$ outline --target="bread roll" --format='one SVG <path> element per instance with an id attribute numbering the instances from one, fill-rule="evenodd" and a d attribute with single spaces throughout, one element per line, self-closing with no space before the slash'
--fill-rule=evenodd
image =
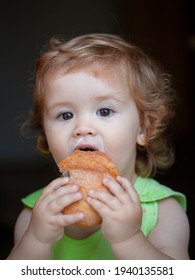
<path id="1" fill-rule="evenodd" d="M 72 204 L 62 210 L 64 214 L 69 214 L 76 213 L 81 211 L 85 214 L 85 218 L 81 221 L 74 224 L 83 227 L 88 227 L 96 225 L 101 224 L 101 218 L 95 210 L 88 204 L 86 200 L 88 193 L 89 189 L 102 190 L 100 191 L 110 192 L 102 183 L 103 177 L 107 174 L 115 178 L 119 174 L 117 169 L 110 158 L 105 154 L 101 152 L 97 151 L 88 151 L 76 150 L 58 164 L 59 170 L 62 174 L 62 176 L 69 176 L 70 180 L 69 185 L 75 184 L 79 185 L 83 196 L 81 200 Z"/>

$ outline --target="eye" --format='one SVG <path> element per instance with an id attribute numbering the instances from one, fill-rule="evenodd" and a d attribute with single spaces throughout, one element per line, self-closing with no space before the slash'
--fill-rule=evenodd
<path id="1" fill-rule="evenodd" d="M 103 117 L 105 117 L 109 116 L 113 113 L 115 112 L 111 109 L 109 108 L 102 108 L 98 110 L 97 114 Z"/>
<path id="2" fill-rule="evenodd" d="M 73 113 L 71 112 L 63 112 L 65 113 L 61 113 L 58 117 L 59 118 L 62 120 L 68 120 L 74 117 Z"/>

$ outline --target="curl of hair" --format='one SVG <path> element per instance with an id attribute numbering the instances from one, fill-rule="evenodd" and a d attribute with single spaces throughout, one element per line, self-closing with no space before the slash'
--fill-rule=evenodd
<path id="1" fill-rule="evenodd" d="M 57 38 L 52 38 L 48 43 L 47 47 L 40 54 L 37 61 L 35 85 L 34 90 L 34 112 L 28 122 L 37 132 L 37 147 L 43 153 L 49 153 L 47 141 L 44 132 L 43 122 L 44 100 L 45 89 L 50 75 L 58 73 L 65 74 L 83 69 L 102 76 L 110 74 L 113 79 L 116 77 L 125 77 L 128 83 L 130 93 L 133 97 L 136 103 L 140 116 L 141 123 L 146 135 L 146 144 L 143 146 L 137 146 L 136 171 L 138 175 L 146 177 L 154 175 L 157 170 L 164 170 L 170 167 L 174 161 L 174 154 L 170 140 L 170 125 L 174 116 L 176 100 L 175 92 L 172 88 L 171 83 L 171 76 L 164 71 L 156 62 L 137 47 L 117 36 L 106 34 L 91 34 L 80 36 L 68 41 Z"/>

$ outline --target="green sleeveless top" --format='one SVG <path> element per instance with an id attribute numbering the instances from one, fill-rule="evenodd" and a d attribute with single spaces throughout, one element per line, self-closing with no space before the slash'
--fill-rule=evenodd
<path id="1" fill-rule="evenodd" d="M 52 254 L 51 259 L 78 260 L 110 260 L 115 259 L 108 241 L 104 237 L 102 233 L 101 228 L 94 233 L 88 237 L 84 239 L 80 240 L 72 239 L 65 235 L 57 242 L 53 244 L 52 250 Z M 158 201 L 166 198 L 171 197 L 177 200 L 184 210 L 186 211 L 186 198 L 182 193 L 176 192 L 169 188 L 159 183 L 154 179 L 148 178 L 137 177 L 134 186 L 139 195 L 142 208 L 143 212 L 142 217 L 142 221 L 141 230 L 146 238 L 155 226 L 157 222 L 158 216 Z M 25 206 L 32 208 L 42 192 L 42 188 L 22 199 Z"/>

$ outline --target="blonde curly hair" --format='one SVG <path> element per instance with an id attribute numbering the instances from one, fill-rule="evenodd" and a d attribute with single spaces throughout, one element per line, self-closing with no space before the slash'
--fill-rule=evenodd
<path id="1" fill-rule="evenodd" d="M 159 65 L 139 48 L 116 35 L 106 34 L 91 34 L 87 35 L 82 35 L 68 41 L 55 37 L 51 38 L 48 43 L 46 48 L 41 52 L 37 60 L 36 73 L 34 92 L 34 112 L 27 121 L 37 132 L 37 147 L 43 153 L 48 153 L 49 151 L 42 121 L 42 116 L 44 108 L 44 94 L 47 81 L 50 75 L 60 72 L 64 74 L 84 69 L 86 71 L 92 71 L 97 75 L 103 76 L 109 74 L 116 76 L 122 76 L 127 80 L 130 92 L 134 99 L 138 109 L 142 126 L 146 134 L 146 142 L 144 146 L 137 145 L 136 165 L 135 170 L 138 175 L 144 177 L 154 176 L 157 170 L 164 170 L 170 167 L 174 161 L 174 154 L 171 144 L 170 146 L 169 128 L 175 113 L 176 96 L 174 91 L 171 86 L 171 78 L 169 74 L 165 73 Z"/>

